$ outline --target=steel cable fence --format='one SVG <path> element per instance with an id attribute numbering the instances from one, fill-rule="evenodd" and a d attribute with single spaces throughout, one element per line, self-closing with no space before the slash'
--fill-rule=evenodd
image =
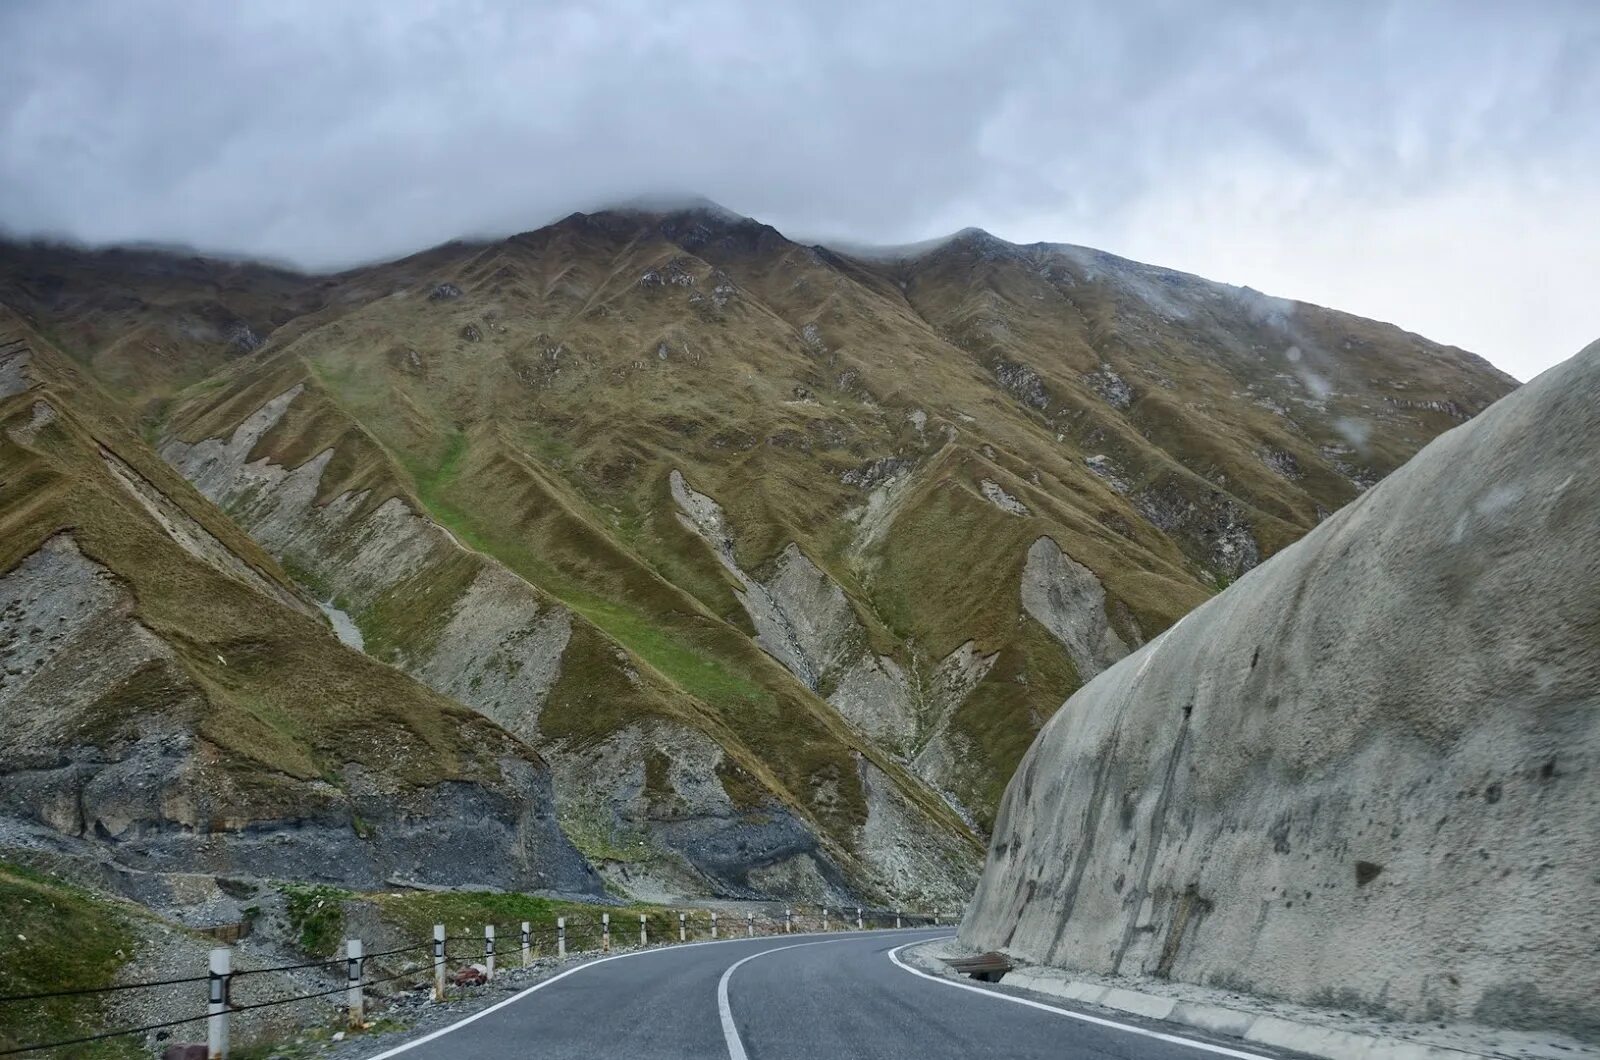
<path id="1" fill-rule="evenodd" d="M 215 1035 L 216 1021 L 238 1014 L 346 994 L 352 997 L 351 1022 L 357 1021 L 365 990 L 407 979 L 418 980 L 410 989 L 422 988 L 432 977 L 437 994 L 449 985 L 449 967 L 483 963 L 486 974 L 475 982 L 487 982 L 489 960 L 521 962 L 525 942 L 530 959 L 536 951 L 568 956 L 680 943 L 797 934 L 921 927 L 940 924 L 942 916 L 852 907 L 785 907 L 780 911 L 657 911 L 653 913 L 587 917 L 556 917 L 554 923 L 536 926 L 531 922 L 486 925 L 485 934 L 446 934 L 440 924 L 433 940 L 364 954 L 354 939 L 346 956 L 203 975 L 0 996 L 0 1005 L 102 995 L 203 983 L 211 984 L 211 1010 L 201 1014 L 52 1041 L 15 1045 L 0 1042 L 0 1057 L 45 1051 L 205 1022 Z M 335 970 L 343 966 L 351 973 L 344 983 L 329 989 L 241 1004 L 231 1001 L 232 983 L 272 973 Z M 428 950 L 434 953 L 404 970 L 372 978 L 367 975 L 368 962 Z M 213 961 L 231 952 L 224 948 L 213 951 Z M 226 1029 L 221 1037 L 226 1052 Z"/>

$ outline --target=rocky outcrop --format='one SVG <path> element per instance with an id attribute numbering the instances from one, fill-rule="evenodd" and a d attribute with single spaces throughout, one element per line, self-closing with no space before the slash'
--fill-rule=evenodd
<path id="1" fill-rule="evenodd" d="M 680 522 L 705 540 L 742 587 L 735 593 L 757 629 L 757 643 L 812 689 L 826 692 L 827 701 L 852 725 L 913 766 L 957 812 L 970 821 L 970 814 L 951 793 L 961 754 L 949 741 L 949 718 L 993 666 L 995 655 L 978 653 L 969 641 L 936 662 L 927 676 L 889 656 L 872 653 L 866 631 L 840 586 L 791 543 L 779 554 L 767 579 L 761 582 L 738 566 L 724 512 L 714 499 L 691 488 L 680 471 L 670 473 L 670 490 L 679 507 Z M 887 470 L 881 480 L 891 481 L 902 472 L 898 467 Z"/>
<path id="2" fill-rule="evenodd" d="M 31 384 L 27 369 L 31 359 L 31 352 L 22 339 L 0 339 L 0 398 L 6 398 L 28 389 Z"/>
<path id="3" fill-rule="evenodd" d="M 241 422 L 228 438 L 211 438 L 192 444 L 169 438 L 160 453 L 210 499 L 220 505 L 281 561 L 313 578 L 321 592 L 332 595 L 365 638 L 376 607 L 414 581 L 462 559 L 462 549 L 450 534 L 396 497 L 373 507 L 365 492 L 345 492 L 318 504 L 321 481 L 334 452 L 326 449 L 295 469 L 250 455 L 262 437 L 278 423 L 305 389 L 299 384 L 272 399 Z M 473 707 L 527 740 L 537 739 L 539 713 L 557 676 L 571 629 L 571 615 L 499 564 L 475 554 L 471 558 L 472 576 L 452 599 L 431 599 L 428 605 L 442 616 L 442 628 L 423 638 L 396 637 L 388 657 L 434 689 Z"/>
<path id="4" fill-rule="evenodd" d="M 668 901 L 680 895 L 710 892 L 730 897 L 757 898 L 776 893 L 807 901 L 840 904 L 853 892 L 835 862 L 804 823 L 790 810 L 771 799 L 743 807 L 735 803 L 721 777 L 732 767 L 723 748 L 703 734 L 681 725 L 654 722 L 628 727 L 599 744 L 555 753 L 560 815 L 567 830 L 592 852 L 602 873 L 617 886 L 644 900 Z M 666 859 L 645 855 L 657 843 L 672 853 Z"/>
<path id="5" fill-rule="evenodd" d="M 583 891 L 597 889 L 596 876 L 557 828 L 548 771 L 501 736 L 490 777 L 407 781 L 388 769 L 347 762 L 336 776 L 303 781 L 281 775 L 269 783 L 247 784 L 195 727 L 209 710 L 207 691 L 191 674 L 172 647 L 138 620 L 130 591 L 113 572 L 83 554 L 72 537 L 59 533 L 0 579 L 0 650 L 5 666 L 0 695 L 0 818 L 27 833 L 29 846 L 73 855 L 105 851 L 120 865 L 146 872 L 218 873 L 324 880 L 369 890 L 401 883 Z"/>
<path id="6" fill-rule="evenodd" d="M 964 940 L 1036 961 L 1114 974 L 1146 974 L 1430 1021 L 1455 1019 L 1600 1036 L 1600 880 L 1600 653 L 1600 343 L 1432 443 L 1400 470 L 1071 697 L 1037 738 L 1006 793 L 984 876 L 961 932 Z"/>
<path id="7" fill-rule="evenodd" d="M 1030 546 L 1022 575 L 1021 599 L 1024 610 L 1064 646 L 1082 681 L 1086 681 L 1125 656 L 1129 649 L 1111 626 L 1107 613 L 1105 588 L 1091 570 L 1068 557 L 1052 539 L 1042 536 Z"/>
<path id="8" fill-rule="evenodd" d="M 714 499 L 693 489 L 676 468 L 670 474 L 669 484 L 683 525 L 704 539 L 741 586 L 735 593 L 755 626 L 757 643 L 812 690 L 822 692 L 826 683 L 836 685 L 828 699 L 845 717 L 876 736 L 903 739 L 915 733 L 917 712 L 904 674 L 892 659 L 871 654 L 866 633 L 842 589 L 792 542 L 779 554 L 766 581 L 758 580 L 738 566 L 724 514 Z"/>

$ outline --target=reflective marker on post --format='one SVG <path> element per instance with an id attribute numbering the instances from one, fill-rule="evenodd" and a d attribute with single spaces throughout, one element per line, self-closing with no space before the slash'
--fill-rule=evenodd
<path id="1" fill-rule="evenodd" d="M 521 925 L 521 937 L 522 967 L 527 968 L 530 963 L 530 955 L 531 933 L 529 921 L 523 921 Z"/>
<path id="2" fill-rule="evenodd" d="M 227 993 L 228 979 L 231 973 L 230 962 L 230 950 L 226 948 L 215 948 L 210 951 L 208 988 L 208 1055 L 211 1060 L 224 1060 L 228 1052 L 228 1024 Z"/>
<path id="3" fill-rule="evenodd" d="M 557 954 L 558 958 L 564 959 L 566 955 L 566 926 L 564 917 L 557 917 Z"/>
<path id="4" fill-rule="evenodd" d="M 347 980 L 348 1026 L 353 1029 L 360 1029 L 364 1024 L 364 1009 L 362 991 L 363 943 L 358 939 L 349 939 L 347 943 Z"/>
<path id="5" fill-rule="evenodd" d="M 445 926 L 437 923 L 434 927 L 434 976 L 435 982 L 434 995 L 435 1001 L 443 1001 L 445 997 Z"/>
<path id="6" fill-rule="evenodd" d="M 492 981 L 495 973 L 495 930 L 493 925 L 485 925 L 484 931 L 485 947 L 484 951 L 486 970 L 486 979 Z"/>

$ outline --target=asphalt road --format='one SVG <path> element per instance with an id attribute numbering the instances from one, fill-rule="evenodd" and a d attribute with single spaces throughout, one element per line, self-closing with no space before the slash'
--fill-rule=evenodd
<path id="1" fill-rule="evenodd" d="M 1197 1060 L 1254 1055 L 1212 1045 L 1189 1045 L 1155 1036 L 1153 1027 L 1123 1029 L 1068 1017 L 1061 1006 L 1017 1003 L 999 995 L 917 975 L 892 959 L 892 952 L 910 943 L 950 935 L 947 929 L 785 936 L 657 948 L 593 961 L 545 981 L 466 1020 L 379 1055 L 372 1060 L 572 1060 L 614 1057 L 629 1060 L 841 1060 L 972 1060 L 992 1057 L 1067 1060 Z"/>

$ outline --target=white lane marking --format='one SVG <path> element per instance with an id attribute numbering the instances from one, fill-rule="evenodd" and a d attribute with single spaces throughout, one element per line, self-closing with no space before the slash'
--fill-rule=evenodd
<path id="1" fill-rule="evenodd" d="M 728 992 L 728 986 L 734 971 L 744 964 L 759 957 L 792 949 L 823 944 L 851 941 L 850 936 L 834 938 L 788 945 L 762 951 L 743 958 L 728 967 L 719 980 L 717 988 L 717 1000 L 719 1015 L 730 1060 L 749 1060 L 734 1022 Z"/>
<path id="2" fill-rule="evenodd" d="M 887 952 L 891 962 L 904 971 L 943 985 L 974 992 L 987 997 L 1014 1003 L 1049 1012 L 1083 1022 L 1114 1029 L 1240 1060 L 1276 1060 L 1264 1054 L 1251 1053 L 1180 1036 L 1156 1031 L 1043 1003 L 988 989 L 954 981 L 910 967 L 899 958 L 899 951 L 925 941 L 939 941 L 934 939 L 909 942 Z"/>
<path id="3" fill-rule="evenodd" d="M 686 948 L 763 941 L 768 939 L 735 938 L 676 944 L 616 954 L 591 960 L 535 984 L 505 999 L 442 1028 L 373 1056 L 368 1060 L 384 1060 L 417 1047 L 458 1029 L 516 1002 L 575 973 L 615 960 L 661 953 L 678 952 Z M 840 933 L 843 937 L 837 941 L 888 932 L 895 929 L 877 929 L 867 931 Z"/>

